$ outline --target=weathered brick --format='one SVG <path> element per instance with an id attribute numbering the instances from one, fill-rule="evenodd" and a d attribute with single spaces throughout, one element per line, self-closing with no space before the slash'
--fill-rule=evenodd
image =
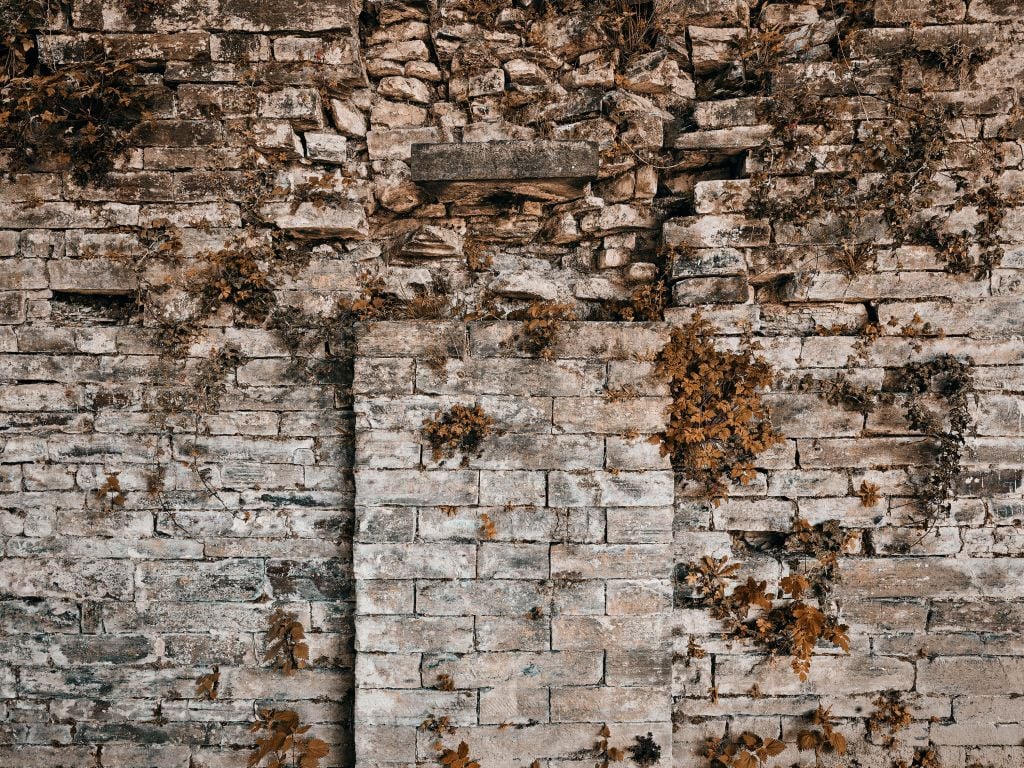
<path id="1" fill-rule="evenodd" d="M 665 721 L 669 719 L 671 700 L 665 690 L 656 688 L 605 688 L 556 688 L 551 690 L 551 709 L 553 722 L 577 721 L 592 722 L 599 720 L 608 720 L 616 722 L 638 722 Z"/>
<path id="2" fill-rule="evenodd" d="M 670 549 L 667 545 L 651 544 L 582 545 L 556 545 L 551 547 L 551 564 L 552 576 L 556 578 L 667 578 L 671 571 Z"/>
<path id="3" fill-rule="evenodd" d="M 923 693 L 982 694 L 1010 694 L 1020 689 L 1024 673 L 1024 659 L 957 657 L 941 657 L 918 662 L 917 688 Z"/>
<path id="4" fill-rule="evenodd" d="M 659 617 L 601 616 L 555 616 L 551 621 L 552 645 L 553 650 L 597 650 L 609 648 L 628 649 L 650 648 L 661 637 L 664 629 L 664 619 Z"/>
<path id="5" fill-rule="evenodd" d="M 473 617 L 379 616 L 359 616 L 356 622 L 356 648 L 363 652 L 410 653 L 441 651 L 453 653 L 466 653 L 473 649 Z"/>
<path id="6" fill-rule="evenodd" d="M 476 504 L 478 497 L 479 478 L 477 471 L 450 471 L 376 470 L 364 469 L 356 471 L 357 493 L 358 503 L 370 505 L 393 504 L 432 505 L 461 505 Z"/>
<path id="7" fill-rule="evenodd" d="M 667 398 L 639 398 L 619 401 L 597 398 L 574 397 L 570 398 L 554 398 L 553 422 L 555 431 L 605 434 L 654 433 L 664 430 L 666 423 L 666 412 L 670 402 Z"/>
<path id="8" fill-rule="evenodd" d="M 370 579 L 386 578 L 395 579 L 430 578 L 466 578 L 476 575 L 477 561 L 477 550 L 473 545 L 449 546 L 438 552 L 437 546 L 426 544 L 362 544 L 355 551 L 354 571 L 357 578 Z"/>
<path id="9" fill-rule="evenodd" d="M 235 559 L 230 560 L 207 562 L 176 562 L 172 561 L 144 562 L 139 565 L 138 578 L 139 589 L 151 600 L 174 600 L 202 602 L 214 600 L 241 601 L 255 600 L 264 590 L 265 578 L 264 561 L 256 559 Z"/>
<path id="10" fill-rule="evenodd" d="M 622 472 L 618 473 L 596 472 L 573 474 L 562 472 L 549 472 L 549 503 L 558 506 L 657 506 L 671 503 L 673 496 L 673 481 L 671 472 L 653 471 L 649 472 Z"/>
<path id="11" fill-rule="evenodd" d="M 716 656 L 716 678 L 721 693 L 746 693 L 754 682 L 765 695 L 790 695 L 798 693 L 839 693 L 838 686 L 844 694 L 871 693 L 880 689 L 909 690 L 914 684 L 915 671 L 913 664 L 896 658 L 875 656 L 869 657 L 818 656 L 813 659 L 807 680 L 802 683 L 783 658 L 771 664 L 762 656 Z"/>
<path id="12" fill-rule="evenodd" d="M 920 597 L 951 598 L 971 596 L 997 598 L 1020 598 L 1023 588 L 1019 581 L 1024 566 L 1014 560 L 1002 561 L 987 559 L 965 559 L 898 558 L 894 559 L 855 559 L 844 570 L 841 592 L 871 598 L 902 597 Z"/>
<path id="13" fill-rule="evenodd" d="M 605 380 L 605 367 L 602 363 L 574 360 L 540 360 L 491 358 L 486 360 L 446 360 L 442 371 L 428 366 L 418 366 L 416 376 L 416 388 L 420 393 L 457 394 L 467 391 L 483 394 L 568 397 L 592 396 L 600 394 Z"/>

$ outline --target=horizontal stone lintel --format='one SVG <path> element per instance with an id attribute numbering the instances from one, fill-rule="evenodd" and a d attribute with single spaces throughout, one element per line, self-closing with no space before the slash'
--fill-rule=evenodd
<path id="1" fill-rule="evenodd" d="M 424 182 L 480 181 L 543 179 L 590 179 L 596 177 L 599 164 L 597 144 L 581 141 L 540 141 L 520 141 L 465 143 L 413 144 L 410 166 L 413 180 Z"/>

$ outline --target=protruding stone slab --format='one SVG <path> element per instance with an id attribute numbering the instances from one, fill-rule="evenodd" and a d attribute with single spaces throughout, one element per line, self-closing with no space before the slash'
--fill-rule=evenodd
<path id="1" fill-rule="evenodd" d="M 362 206 L 352 201 L 344 201 L 320 206 L 313 203 L 302 203 L 297 205 L 290 203 L 277 203 L 264 205 L 260 211 L 265 221 L 272 222 L 282 230 L 287 230 L 298 236 L 350 238 L 365 238 L 368 234 L 368 224 L 365 212 Z"/>
<path id="2" fill-rule="evenodd" d="M 513 194 L 539 199 L 565 199 L 578 197 L 588 181 L 596 177 L 599 165 L 598 147 L 591 142 L 538 140 L 467 143 L 413 144 L 410 163 L 413 179 L 421 183 L 440 199 L 446 201 L 484 197 L 498 193 Z"/>
<path id="3" fill-rule="evenodd" d="M 424 225 L 406 237 L 401 245 L 400 255 L 407 258 L 418 258 L 429 259 L 461 257 L 463 250 L 463 238 L 456 232 L 449 228 L 432 225 Z"/>

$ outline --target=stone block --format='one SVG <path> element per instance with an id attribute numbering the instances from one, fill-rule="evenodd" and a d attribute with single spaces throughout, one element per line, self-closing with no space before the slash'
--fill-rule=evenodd
<path id="1" fill-rule="evenodd" d="M 265 221 L 272 223 L 281 229 L 298 236 L 361 239 L 368 235 L 368 224 L 365 211 L 360 204 L 349 201 L 339 201 L 326 204 L 302 203 L 295 205 L 288 203 L 273 203 L 262 206 L 260 212 Z"/>
<path id="2" fill-rule="evenodd" d="M 410 165 L 413 179 L 424 184 L 441 200 L 458 200 L 467 195 L 478 197 L 498 191 L 543 199 L 578 198 L 584 185 L 597 175 L 598 163 L 597 145 L 586 142 L 541 141 L 537 140 L 476 143 L 448 143 L 416 144 L 412 147 Z"/>

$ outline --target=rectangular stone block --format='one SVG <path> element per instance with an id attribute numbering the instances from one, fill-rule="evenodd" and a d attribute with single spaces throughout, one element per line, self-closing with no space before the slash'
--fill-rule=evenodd
<path id="1" fill-rule="evenodd" d="M 485 439 L 477 455 L 470 457 L 468 465 L 473 468 L 497 470 L 599 469 L 603 463 L 603 440 L 581 435 L 505 434 L 498 434 Z"/>
<path id="2" fill-rule="evenodd" d="M 1024 597 L 1024 563 L 1017 559 L 965 559 L 905 558 L 883 558 L 853 559 L 843 566 L 843 579 L 837 590 L 843 594 L 874 598 L 907 597 L 954 598 L 982 597 L 1009 599 Z"/>
<path id="3" fill-rule="evenodd" d="M 553 722 L 638 722 L 667 721 L 671 719 L 671 695 L 665 688 L 645 688 L 641 687 L 619 688 L 604 687 L 590 688 L 553 688 L 551 692 L 551 716 Z"/>
<path id="4" fill-rule="evenodd" d="M 420 664 L 420 655 L 416 653 L 359 653 L 356 659 L 356 685 L 361 688 L 415 689 L 421 687 Z"/>
<path id="5" fill-rule="evenodd" d="M 771 230 L 768 222 L 737 215 L 719 215 L 668 220 L 663 227 L 663 239 L 666 246 L 678 248 L 687 247 L 691 248 L 752 247 L 768 245 L 771 234 Z"/>
<path id="6" fill-rule="evenodd" d="M 506 504 L 543 506 L 546 498 L 546 475 L 542 472 L 518 471 L 485 471 L 480 472 L 480 504 L 486 505 L 502 506 Z"/>
<path id="7" fill-rule="evenodd" d="M 552 545 L 551 550 L 551 569 L 553 578 L 587 579 L 591 578 L 614 579 L 656 578 L 667 578 L 672 572 L 671 546 L 667 544 L 644 544 L 592 545 L 580 544 L 576 545 Z"/>
<path id="8" fill-rule="evenodd" d="M 596 651 L 564 651 L 555 653 L 526 653 L 518 652 L 471 654 L 456 658 L 449 656 L 424 656 L 423 661 L 424 678 L 445 674 L 451 678 L 457 688 L 488 688 L 500 683 L 513 682 L 518 686 L 535 687 L 586 685 L 597 685 L 603 677 L 603 653 Z"/>
<path id="9" fill-rule="evenodd" d="M 549 567 L 548 544 L 539 544 L 481 543 L 479 553 L 479 578 L 508 579 L 546 579 L 549 575 Z"/>
<path id="10" fill-rule="evenodd" d="M 356 618 L 356 650 L 362 653 L 375 652 L 400 654 L 436 652 L 466 653 L 473 650 L 473 617 L 381 616 L 364 616 Z"/>
<path id="11" fill-rule="evenodd" d="M 558 471 L 549 473 L 549 504 L 553 506 L 577 507 L 582 506 L 611 506 L 620 507 L 659 506 L 671 504 L 673 500 L 673 477 L 671 472 L 660 471 L 642 472 L 592 472 L 575 474 Z"/>
<path id="12" fill-rule="evenodd" d="M 597 650 L 613 648 L 620 649 L 648 649 L 658 644 L 666 627 L 666 619 L 661 617 L 603 616 L 555 616 L 551 620 L 552 646 L 553 650 Z"/>
<path id="13" fill-rule="evenodd" d="M 420 393 L 459 394 L 469 391 L 480 394 L 568 397 L 591 396 L 600 394 L 605 381 L 605 367 L 602 363 L 577 360 L 549 360 L 490 358 L 485 360 L 471 359 L 446 359 L 442 370 L 427 366 L 417 366 L 416 387 Z"/>
<path id="14" fill-rule="evenodd" d="M 617 401 L 601 398 L 554 398 L 553 422 L 555 431 L 574 433 L 616 434 L 656 433 L 665 429 L 667 421 L 667 410 L 671 402 L 668 398 L 639 398 Z"/>
<path id="15" fill-rule="evenodd" d="M 635 580 L 616 579 L 607 581 L 607 606 L 606 610 L 608 615 L 666 615 L 671 612 L 673 592 L 672 585 L 668 578 L 657 580 L 653 579 Z"/>
<path id="16" fill-rule="evenodd" d="M 368 544 L 362 543 L 354 548 L 354 571 L 356 579 L 470 578 L 476 575 L 477 559 L 476 547 L 472 545 L 447 545 L 442 547 L 432 543 Z"/>
<path id="17" fill-rule="evenodd" d="M 489 615 L 524 616 L 533 609 L 541 607 L 548 598 L 548 592 L 544 582 L 533 582 L 518 580 L 451 580 L 447 581 L 426 581 L 417 583 L 416 606 L 419 613 L 427 615 L 457 616 L 484 613 Z M 603 589 L 600 599 L 603 608 Z"/>
<path id="18" fill-rule="evenodd" d="M 1024 681 L 1024 658 L 995 658 L 959 656 L 955 657 L 940 657 L 918 662 L 917 688 L 923 693 L 937 693 L 981 695 L 1010 695 L 1019 692 Z"/>
<path id="19" fill-rule="evenodd" d="M 477 471 L 459 470 L 454 471 L 438 470 L 382 470 L 356 469 L 356 481 L 357 503 L 370 506 L 394 504 L 407 505 L 471 505 L 477 503 L 479 480 Z"/>
<path id="20" fill-rule="evenodd" d="M 676 693 L 677 689 L 672 688 L 672 655 L 662 650 L 609 650 L 606 655 L 605 682 L 612 687 L 643 687 L 656 688 Z M 696 660 L 695 668 L 701 668 L 700 661 L 706 661 L 707 672 L 706 679 L 710 679 L 710 660 Z M 706 684 L 699 693 L 707 692 Z M 679 692 L 686 693 L 685 689 Z"/>
<path id="21" fill-rule="evenodd" d="M 671 542 L 673 535 L 673 522 L 674 512 L 671 507 L 631 507 L 627 508 L 607 508 L 607 539 L 610 544 L 654 544 Z"/>
<path id="22" fill-rule="evenodd" d="M 422 433 L 425 421 L 436 418 L 457 403 L 470 407 L 477 405 L 503 430 L 521 433 L 549 433 L 551 429 L 551 400 L 546 398 L 490 396 L 467 397 L 411 395 L 406 397 L 386 399 L 362 399 L 355 404 L 357 430 L 397 430 Z"/>
<path id="23" fill-rule="evenodd" d="M 413 179 L 417 181 L 514 180 L 527 179 L 588 179 L 596 176 L 599 162 L 597 146 L 589 142 L 575 141 L 541 141 L 537 140 L 476 143 L 413 144 L 410 163 Z"/>
<path id="24" fill-rule="evenodd" d="M 478 616 L 476 620 L 476 646 L 479 651 L 545 651 L 550 649 L 550 627 L 546 618 L 535 618 L 528 615 L 511 618 L 500 616 Z"/>
<path id="25" fill-rule="evenodd" d="M 430 717 L 448 717 L 453 725 L 470 725 L 476 722 L 477 694 L 472 691 L 405 690 L 357 689 L 355 699 L 355 714 L 356 722 L 372 725 L 397 725 L 417 727 Z"/>
<path id="26" fill-rule="evenodd" d="M 774 664 L 766 663 L 766 657 L 751 655 L 721 655 L 716 657 L 716 677 L 720 693 L 745 694 L 755 681 L 765 695 L 791 695 L 802 693 L 840 695 L 871 693 L 881 690 L 910 690 L 914 683 L 915 670 L 912 663 L 896 658 L 875 656 L 858 656 L 839 656 L 819 655 L 814 657 L 807 680 L 802 683 L 785 658 L 778 659 Z"/>

